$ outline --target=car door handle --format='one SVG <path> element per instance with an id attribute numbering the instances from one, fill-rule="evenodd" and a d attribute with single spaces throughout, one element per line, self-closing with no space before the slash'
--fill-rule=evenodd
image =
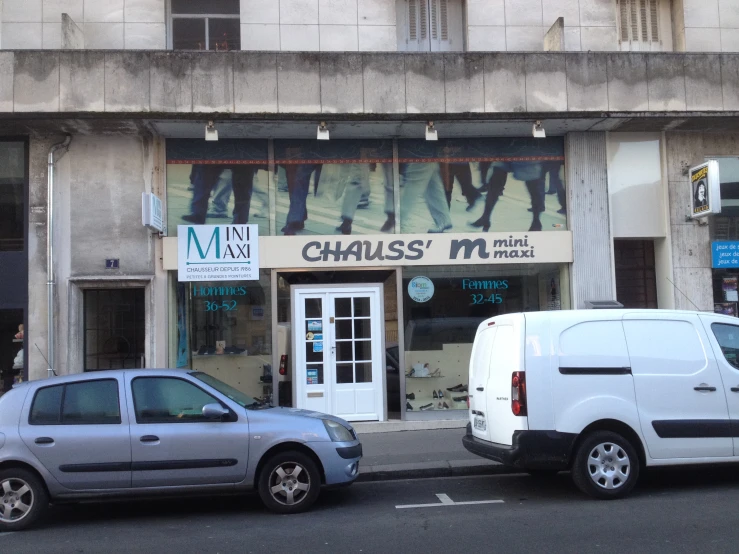
<path id="1" fill-rule="evenodd" d="M 693 389 L 697 391 L 708 392 L 714 392 L 717 390 L 716 387 L 708 386 L 698 386 Z"/>
<path id="2" fill-rule="evenodd" d="M 484 387 L 477 387 L 476 390 L 481 392 L 484 391 Z"/>
<path id="3" fill-rule="evenodd" d="M 733 392 L 739 392 L 739 387 L 731 387 L 731 389 L 729 389 Z"/>
<path id="4" fill-rule="evenodd" d="M 140 442 L 156 442 L 160 440 L 158 436 L 152 435 L 145 435 L 141 437 L 140 438 Z"/>
<path id="5" fill-rule="evenodd" d="M 54 443 L 54 439 L 50 437 L 40 437 L 35 439 L 35 443 L 40 445 L 45 444 L 50 444 Z"/>

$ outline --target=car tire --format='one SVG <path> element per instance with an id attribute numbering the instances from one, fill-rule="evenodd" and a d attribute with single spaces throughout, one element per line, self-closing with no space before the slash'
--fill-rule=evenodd
<path id="1" fill-rule="evenodd" d="M 11 468 L 0 471 L 0 532 L 18 531 L 27 528 L 35 523 L 44 515 L 49 505 L 49 497 L 42 480 L 34 473 L 28 470 L 20 468 Z"/>
<path id="2" fill-rule="evenodd" d="M 640 467 L 640 461 L 636 450 L 632 444 L 622 436 L 614 432 L 608 431 L 596 431 L 586 436 L 580 443 L 575 452 L 572 470 L 572 477 L 575 484 L 582 492 L 599 499 L 615 499 L 624 497 L 632 490 L 638 479 Z"/>
<path id="3" fill-rule="evenodd" d="M 265 462 L 260 472 L 258 483 L 258 492 L 265 506 L 271 511 L 282 514 L 300 513 L 309 509 L 320 495 L 321 479 L 319 470 L 315 462 L 306 454 L 296 451 L 289 451 L 276 454 Z"/>

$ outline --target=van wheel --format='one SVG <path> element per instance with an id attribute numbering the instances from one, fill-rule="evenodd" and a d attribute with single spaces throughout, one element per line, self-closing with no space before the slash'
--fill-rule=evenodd
<path id="1" fill-rule="evenodd" d="M 19 468 L 11 468 L 0 472 L 0 532 L 18 531 L 27 528 L 40 519 L 48 508 L 49 500 L 45 487 L 38 477 L 33 473 L 27 470 Z"/>
<path id="2" fill-rule="evenodd" d="M 610 431 L 596 431 L 585 437 L 576 450 L 572 470 L 572 477 L 574 482 L 579 489 L 589 495 L 601 499 L 614 499 L 626 496 L 634 487 L 639 476 L 640 463 L 635 449 L 630 442 L 620 435 Z"/>
<path id="3" fill-rule="evenodd" d="M 258 483 L 258 492 L 263 502 L 269 510 L 277 513 L 286 514 L 299 513 L 308 510 L 318 497 L 320 492 L 321 480 L 319 470 L 311 458 L 301 452 L 291 451 L 277 454 L 267 460 L 261 470 Z"/>

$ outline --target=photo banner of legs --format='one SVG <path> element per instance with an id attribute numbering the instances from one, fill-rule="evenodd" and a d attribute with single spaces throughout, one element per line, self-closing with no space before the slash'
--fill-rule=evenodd
<path id="1" fill-rule="evenodd" d="M 563 139 L 557 137 L 545 139 L 515 138 L 450 139 L 435 141 L 398 139 L 398 183 L 394 178 L 393 140 L 274 140 L 274 160 L 269 160 L 267 140 L 228 139 L 210 143 L 195 139 L 172 139 L 167 141 L 167 206 L 169 235 L 173 237 L 179 224 L 258 223 L 260 235 L 269 235 L 269 182 L 275 186 L 275 228 L 276 235 L 364 235 L 381 233 L 504 232 L 550 231 L 567 229 Z M 400 214 L 396 214 L 395 194 L 399 195 Z"/>

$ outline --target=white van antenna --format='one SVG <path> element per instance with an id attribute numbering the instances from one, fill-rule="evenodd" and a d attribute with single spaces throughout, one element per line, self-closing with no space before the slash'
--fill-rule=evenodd
<path id="1" fill-rule="evenodd" d="M 679 292 L 694 306 L 697 311 L 702 311 L 681 289 L 677 287 L 673 281 L 668 277 L 665 278 L 673 285 L 673 287 Z"/>

